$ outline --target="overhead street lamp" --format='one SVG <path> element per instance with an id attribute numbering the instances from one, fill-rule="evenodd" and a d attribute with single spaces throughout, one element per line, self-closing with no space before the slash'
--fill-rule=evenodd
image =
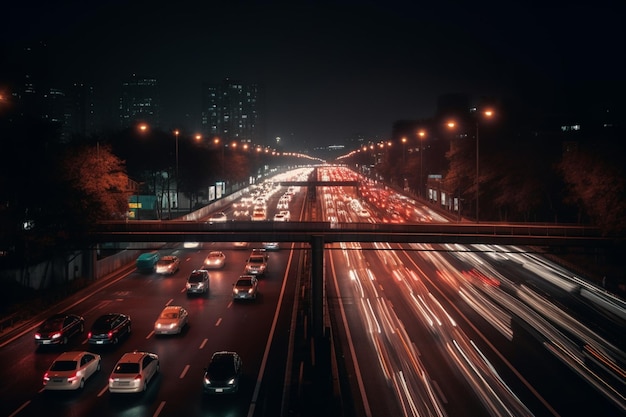
<path id="1" fill-rule="evenodd" d="M 476 222 L 479 223 L 479 187 L 480 183 L 479 172 L 479 126 L 480 118 L 477 118 L 476 121 L 476 180 Z M 492 110 L 488 109 L 484 111 L 483 110 L 482 114 L 484 118 L 489 118 L 493 117 L 494 113 Z"/>
<path id="2" fill-rule="evenodd" d="M 175 140 L 175 151 L 176 173 L 176 205 L 178 211 L 179 205 L 179 180 L 180 182 L 179 175 L 179 141 L 178 143 L 179 135 L 180 132 L 178 129 L 174 130 Z"/>
<path id="3" fill-rule="evenodd" d="M 422 193 L 424 184 L 423 177 L 423 146 L 422 142 L 423 140 L 426 136 L 426 132 L 423 130 L 419 130 L 418 133 L 420 148 L 419 147 L 420 159 L 420 181 L 418 193 L 419 197 L 422 197 Z"/>

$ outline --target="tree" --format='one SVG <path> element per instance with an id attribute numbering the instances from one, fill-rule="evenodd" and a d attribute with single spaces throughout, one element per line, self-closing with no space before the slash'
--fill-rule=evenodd
<path id="1" fill-rule="evenodd" d="M 123 217 L 128 210 L 128 204 L 129 198 L 132 193 L 129 188 L 129 183 L 124 164 L 118 157 L 112 154 L 110 146 L 105 145 L 95 148 L 88 146 L 81 146 L 69 149 L 62 161 L 62 177 L 71 193 L 71 198 L 67 201 L 68 209 L 78 218 L 89 223 L 93 223 L 98 221 Z"/>
<path id="2" fill-rule="evenodd" d="M 616 234 L 623 233 L 626 229 L 626 185 L 625 170 L 623 164 L 623 154 L 607 144 L 596 143 L 591 146 L 581 144 L 577 147 L 573 147 L 564 153 L 563 157 L 558 166 L 568 187 L 567 201 L 578 206 L 580 211 L 579 221 L 586 215 L 607 234 Z"/>

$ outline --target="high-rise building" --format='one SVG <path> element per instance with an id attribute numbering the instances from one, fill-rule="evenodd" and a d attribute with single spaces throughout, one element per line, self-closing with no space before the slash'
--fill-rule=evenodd
<path id="1" fill-rule="evenodd" d="M 129 80 L 122 82 L 121 93 L 119 100 L 119 118 L 121 127 L 129 127 L 138 122 L 144 122 L 156 128 L 160 127 L 161 123 L 160 116 L 160 101 L 157 80 L 153 78 L 141 78 L 134 75 Z"/>
<path id="2" fill-rule="evenodd" d="M 66 107 L 66 130 L 70 135 L 77 134 L 86 137 L 90 134 L 94 133 L 95 129 L 95 107 L 94 90 L 93 86 L 87 85 L 81 82 L 74 82 L 68 89 L 66 93 L 67 104 Z"/>
<path id="3" fill-rule="evenodd" d="M 204 133 L 210 136 L 218 136 L 227 141 L 238 141 L 263 143 L 264 137 L 263 119 L 261 115 L 263 93 L 260 85 L 255 83 L 244 83 L 226 78 L 221 84 L 204 84 L 202 100 L 202 128 Z"/>

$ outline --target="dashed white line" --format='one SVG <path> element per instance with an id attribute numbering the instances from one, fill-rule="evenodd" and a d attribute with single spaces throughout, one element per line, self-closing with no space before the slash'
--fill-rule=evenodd
<path id="1" fill-rule="evenodd" d="M 97 395 L 97 397 L 101 397 L 108 389 L 108 385 L 104 387 Z"/>
<path id="2" fill-rule="evenodd" d="M 175 300 L 173 298 L 169 300 L 165 305 L 168 306 Z"/>
<path id="3" fill-rule="evenodd" d="M 222 320 L 222 318 L 219 318 L 216 323 L 215 326 L 219 326 Z"/>
<path id="4" fill-rule="evenodd" d="M 183 370 L 179 377 L 179 379 L 183 379 L 188 371 L 190 367 L 190 366 L 188 363 Z"/>
<path id="5" fill-rule="evenodd" d="M 202 342 L 199 347 L 199 349 L 203 349 L 207 343 L 208 341 L 208 340 L 206 337 Z"/>
<path id="6" fill-rule="evenodd" d="M 147 340 L 148 339 L 154 334 L 154 330 L 152 331 L 147 335 L 145 339 Z"/>
<path id="7" fill-rule="evenodd" d="M 153 417 L 158 417 L 161 412 L 162 411 L 164 407 L 166 402 L 164 401 L 162 401 L 159 405 L 159 406 L 153 415 Z"/>
<path id="8" fill-rule="evenodd" d="M 11 414 L 10 413 L 9 417 L 13 417 L 17 415 L 20 412 L 26 407 L 30 404 L 31 400 L 29 400 L 27 401 L 15 411 Z"/>

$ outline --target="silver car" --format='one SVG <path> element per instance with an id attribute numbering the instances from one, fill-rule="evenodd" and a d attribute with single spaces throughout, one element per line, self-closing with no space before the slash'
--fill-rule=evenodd
<path id="1" fill-rule="evenodd" d="M 84 351 L 69 351 L 61 354 L 52 364 L 43 377 L 44 390 L 77 390 L 83 388 L 86 380 L 101 369 L 101 357 L 97 354 Z"/>
<path id="2" fill-rule="evenodd" d="M 186 291 L 188 295 L 193 294 L 208 294 L 209 288 L 209 273 L 205 270 L 193 270 L 188 279 L 186 285 Z"/>
<path id="3" fill-rule="evenodd" d="M 160 367 L 158 354 L 146 352 L 134 351 L 123 355 L 117 363 L 110 375 L 108 388 L 111 393 L 133 393 L 146 391 L 148 385 L 159 371 Z"/>
<path id="4" fill-rule="evenodd" d="M 174 334 L 180 334 L 185 326 L 188 324 L 188 312 L 183 306 L 166 306 L 161 312 L 154 325 L 154 331 L 155 335 Z"/>
<path id="5" fill-rule="evenodd" d="M 167 255 L 169 256 L 164 256 L 159 259 L 156 264 L 156 273 L 159 274 L 172 275 L 179 270 L 180 266 L 180 260 L 177 256 L 171 255 Z"/>
<path id="6" fill-rule="evenodd" d="M 251 299 L 256 299 L 258 294 L 258 282 L 257 278 L 251 275 L 242 275 L 233 285 L 233 289 L 232 294 L 234 300 Z"/>
<path id="7" fill-rule="evenodd" d="M 204 269 L 218 269 L 223 267 L 225 263 L 226 255 L 221 251 L 211 251 L 205 259 L 204 264 Z"/>

